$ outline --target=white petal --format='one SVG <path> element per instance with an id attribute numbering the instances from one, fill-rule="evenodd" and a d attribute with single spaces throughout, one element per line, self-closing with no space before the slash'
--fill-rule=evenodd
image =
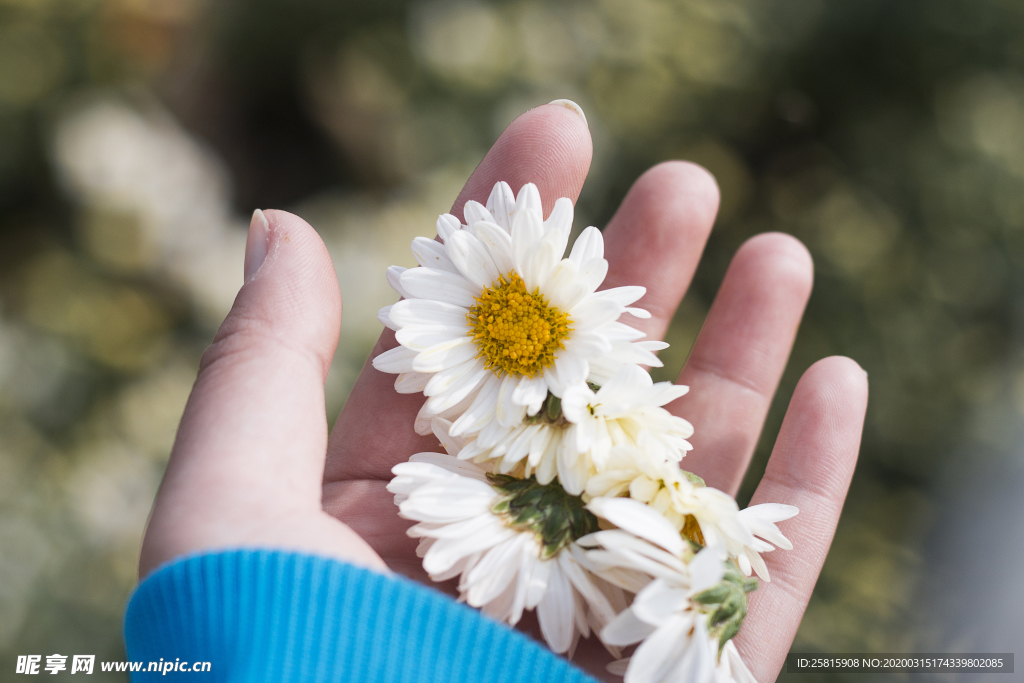
<path id="1" fill-rule="evenodd" d="M 400 328 L 412 325 L 434 325 L 461 326 L 467 330 L 467 308 L 448 303 L 437 301 L 414 299 L 407 299 L 392 305 L 389 316 L 392 322 Z"/>
<path id="2" fill-rule="evenodd" d="M 531 211 L 520 212 L 517 208 L 513 223 L 511 235 L 512 239 L 514 260 L 517 272 L 522 276 L 529 262 L 529 257 L 539 245 L 543 236 L 543 224 L 540 215 Z"/>
<path id="3" fill-rule="evenodd" d="M 544 426 L 536 432 L 531 440 L 529 447 L 529 457 L 528 464 L 531 469 L 537 467 L 543 457 L 547 453 L 552 440 L 557 439 L 558 429 Z"/>
<path id="4" fill-rule="evenodd" d="M 592 226 L 585 229 L 574 244 L 569 257 L 579 268 L 585 263 L 593 259 L 603 259 L 604 252 L 603 237 L 599 229 Z"/>
<path id="5" fill-rule="evenodd" d="M 607 260 L 600 258 L 596 258 L 585 261 L 579 266 L 578 275 L 578 281 L 583 288 L 586 294 L 592 294 L 602 283 L 607 274 L 609 266 Z"/>
<path id="6" fill-rule="evenodd" d="M 716 648 L 709 640 L 706 632 L 702 627 L 704 620 L 699 618 L 695 623 L 694 631 L 689 640 L 688 645 L 677 659 L 675 664 L 667 675 L 667 680 L 683 680 L 695 683 L 712 683 Z"/>
<path id="7" fill-rule="evenodd" d="M 514 625 L 520 620 L 523 610 L 528 608 L 528 598 L 538 598 L 549 579 L 550 564 L 539 560 L 539 546 L 534 538 L 525 534 L 521 534 L 522 538 L 530 540 L 524 546 L 520 554 L 520 565 L 514 599 L 511 607 L 508 623 Z"/>
<path id="8" fill-rule="evenodd" d="M 644 296 L 646 292 L 646 288 L 639 286 L 623 286 L 604 290 L 595 294 L 596 297 L 608 299 L 622 306 L 628 306 L 637 301 Z"/>
<path id="9" fill-rule="evenodd" d="M 414 421 L 414 431 L 420 435 L 425 436 L 431 434 L 431 424 L 436 415 L 429 410 L 428 403 L 425 401 L 421 406 Z"/>
<path id="10" fill-rule="evenodd" d="M 606 666 L 607 671 L 612 674 L 621 677 L 625 675 L 630 659 L 628 658 L 613 661 Z"/>
<path id="11" fill-rule="evenodd" d="M 527 415 L 534 415 L 538 412 L 547 395 L 547 385 L 542 376 L 538 376 L 533 378 L 524 377 L 520 379 L 515 388 L 512 395 L 512 400 L 516 403 L 527 407 Z"/>
<path id="12" fill-rule="evenodd" d="M 769 584 L 771 580 L 769 571 L 763 559 L 758 553 L 748 550 L 745 555 L 749 562 L 750 566 L 760 579 Z"/>
<path id="13" fill-rule="evenodd" d="M 607 645 L 627 646 L 641 641 L 653 633 L 654 627 L 636 618 L 632 611 L 627 609 L 617 615 L 600 633 L 601 640 Z"/>
<path id="14" fill-rule="evenodd" d="M 447 391 L 455 385 L 459 384 L 462 379 L 473 374 L 478 368 L 482 368 L 483 364 L 477 359 L 474 359 L 449 367 L 432 375 L 427 387 L 425 394 L 427 397 L 439 395 Z"/>
<path id="15" fill-rule="evenodd" d="M 400 280 L 401 276 L 407 269 L 403 267 L 394 265 L 388 267 L 386 271 L 386 277 L 390 286 L 404 298 L 409 298 L 409 296 L 402 286 Z"/>
<path id="16" fill-rule="evenodd" d="M 529 549 L 524 555 L 527 559 L 524 564 L 529 567 L 529 571 L 521 573 L 520 580 L 524 597 L 523 603 L 526 609 L 535 609 L 545 595 L 550 582 L 551 576 L 554 572 L 555 566 L 553 562 L 539 559 L 540 547 L 535 538 L 528 535 L 530 541 L 525 545 Z"/>
<path id="17" fill-rule="evenodd" d="M 513 249 L 511 235 L 505 230 L 494 223 L 476 223 L 477 237 L 486 248 L 494 263 L 497 270 L 503 274 L 507 274 L 514 269 Z"/>
<path id="18" fill-rule="evenodd" d="M 541 457 L 535 473 L 537 479 L 541 484 L 546 485 L 553 481 L 557 473 L 557 458 L 554 456 L 559 445 L 559 439 L 551 439 L 548 443 L 545 452 Z"/>
<path id="19" fill-rule="evenodd" d="M 486 208 L 493 218 L 496 223 L 507 231 L 511 232 L 512 217 L 515 210 L 515 196 L 507 182 L 502 181 L 495 184 L 486 203 Z"/>
<path id="20" fill-rule="evenodd" d="M 463 212 L 466 226 L 473 226 L 478 222 L 482 221 L 493 222 L 493 218 L 490 212 L 481 204 L 473 200 L 468 200 L 464 206 Z"/>
<path id="21" fill-rule="evenodd" d="M 373 360 L 373 367 L 379 371 L 389 373 L 404 373 L 413 371 L 413 362 L 417 355 L 416 351 L 399 346 L 379 354 Z"/>
<path id="22" fill-rule="evenodd" d="M 589 610 L 597 616 L 598 623 L 602 626 L 615 617 L 616 612 L 609 600 L 597 587 L 591 577 L 575 558 L 584 556 L 583 550 L 574 545 L 559 555 L 558 560 L 560 567 L 580 595 L 585 599 Z"/>
<path id="23" fill-rule="evenodd" d="M 585 382 L 589 368 L 588 362 L 580 358 L 571 352 L 563 351 L 556 356 L 554 370 L 557 374 L 558 382 L 561 387 L 566 387 Z M 549 387 L 557 397 L 561 391 L 556 392 L 549 381 Z"/>
<path id="24" fill-rule="evenodd" d="M 574 263 L 568 259 L 562 259 L 555 266 L 549 275 L 545 284 L 544 293 L 548 300 L 549 304 L 567 312 L 588 294 L 585 285 L 579 281 L 578 272 Z"/>
<path id="25" fill-rule="evenodd" d="M 428 373 L 410 372 L 400 373 L 396 379 L 394 387 L 397 393 L 404 394 L 412 394 L 421 392 L 426 386 L 432 375 Z"/>
<path id="26" fill-rule="evenodd" d="M 556 245 L 552 244 L 550 240 L 544 239 L 531 250 L 527 254 L 524 260 L 517 259 L 517 265 L 522 276 L 527 290 L 531 292 L 537 289 L 543 290 L 550 275 L 559 261 L 559 256 Z"/>
<path id="27" fill-rule="evenodd" d="M 558 259 L 562 258 L 571 232 L 574 210 L 572 200 L 563 197 L 556 200 L 553 210 L 544 224 L 546 233 L 550 235 L 557 235 L 558 240 L 555 244 L 561 246 L 557 250 Z"/>
<path id="28" fill-rule="evenodd" d="M 557 474 L 561 485 L 570 495 L 581 495 L 585 486 L 587 477 L 590 473 L 586 460 L 571 444 L 570 440 L 564 438 L 559 445 L 557 453 Z"/>
<path id="29" fill-rule="evenodd" d="M 671 619 L 664 625 L 655 630 L 634 652 L 625 679 L 625 683 L 637 683 L 662 680 L 684 654 L 689 642 L 687 633 L 692 626 L 693 618 L 687 615 L 680 615 Z"/>
<path id="30" fill-rule="evenodd" d="M 626 498 L 595 498 L 588 503 L 588 509 L 596 515 L 635 535 L 658 545 L 676 557 L 681 557 L 685 546 L 681 536 L 674 526 L 662 515 L 648 505 Z"/>
<path id="31" fill-rule="evenodd" d="M 436 345 L 466 337 L 465 330 L 441 325 L 413 325 L 402 328 L 396 332 L 396 338 L 402 346 L 417 351 L 422 351 Z"/>
<path id="32" fill-rule="evenodd" d="M 378 311 L 377 318 L 385 327 L 396 331 L 400 328 L 390 319 L 390 313 L 392 306 L 385 306 Z"/>
<path id="33" fill-rule="evenodd" d="M 478 352 L 476 346 L 468 336 L 437 345 L 419 353 L 413 361 L 410 369 L 420 372 L 438 372 L 444 369 L 467 361 L 476 357 Z"/>
<path id="34" fill-rule="evenodd" d="M 519 379 L 508 374 L 502 381 L 496 404 L 496 412 L 497 418 L 500 424 L 506 426 L 512 426 L 517 425 L 522 422 L 526 414 L 526 406 L 521 405 L 516 403 L 513 398 L 513 394 L 518 384 Z"/>
<path id="35" fill-rule="evenodd" d="M 573 589 L 568 579 L 558 568 L 551 572 L 547 590 L 537 607 L 537 614 L 542 634 L 552 651 L 562 654 L 568 650 L 572 640 L 573 630 L 573 620 L 575 608 Z"/>
<path id="36" fill-rule="evenodd" d="M 444 390 L 430 396 L 428 401 L 430 412 L 441 413 L 455 406 L 477 388 L 483 380 L 487 372 L 482 363 L 471 361 L 465 364 L 469 366 L 468 370 L 454 379 L 450 383 Z M 431 389 L 428 383 L 427 392 Z M 438 373 L 435 377 L 442 374 Z"/>
<path id="37" fill-rule="evenodd" d="M 412 252 L 417 262 L 420 266 L 448 271 L 454 273 L 458 272 L 448 255 L 443 244 L 435 240 L 420 236 L 414 239 L 412 243 Z"/>
<path id="38" fill-rule="evenodd" d="M 789 539 L 785 537 L 773 522 L 788 519 L 796 515 L 799 509 L 794 506 L 777 504 L 763 504 L 751 507 L 739 512 L 739 519 L 746 524 L 752 534 L 768 541 L 785 550 L 790 550 L 794 547 Z"/>
<path id="39" fill-rule="evenodd" d="M 485 553 L 471 571 L 465 575 L 460 585 L 465 587 L 467 603 L 472 606 L 479 607 L 497 598 L 515 581 L 518 567 L 519 542 L 505 542 L 492 548 Z"/>
<path id="40" fill-rule="evenodd" d="M 758 683 L 742 659 L 732 639 L 729 639 L 723 648 L 721 658 L 728 662 L 728 668 L 735 683 Z"/>
<path id="41" fill-rule="evenodd" d="M 484 551 L 507 539 L 507 535 L 503 531 L 514 533 L 509 530 L 498 530 L 491 524 L 468 535 L 455 539 L 440 539 L 432 545 L 423 560 L 423 567 L 428 573 L 433 574 L 447 570 L 461 558 L 469 554 Z"/>
<path id="42" fill-rule="evenodd" d="M 472 434 L 482 429 L 495 414 L 497 399 L 501 386 L 501 380 L 492 374 L 485 382 L 477 396 L 466 411 L 454 422 L 450 433 L 454 435 Z"/>
<path id="43" fill-rule="evenodd" d="M 673 586 L 662 579 L 656 579 L 637 594 L 630 608 L 638 619 L 654 626 L 660 626 L 668 621 L 673 616 L 684 611 L 690 606 L 689 591 L 679 586 Z"/>
<path id="44" fill-rule="evenodd" d="M 456 474 L 460 476 L 473 478 L 484 483 L 488 483 L 485 470 L 474 464 L 461 461 L 452 455 L 432 452 L 416 453 L 410 457 L 409 463 L 420 463 L 432 465 L 443 469 L 450 473 Z"/>
<path id="45" fill-rule="evenodd" d="M 437 235 L 446 242 L 451 233 L 461 229 L 462 224 L 456 217 L 450 214 L 441 214 L 436 223 Z"/>
<path id="46" fill-rule="evenodd" d="M 532 213 L 539 217 L 542 217 L 542 205 L 539 191 L 534 183 L 528 183 L 522 186 L 516 198 L 515 217 L 517 220 L 523 213 Z"/>
<path id="47" fill-rule="evenodd" d="M 614 321 L 621 315 L 622 307 L 610 300 L 588 297 L 570 311 L 570 315 L 575 329 L 596 328 Z"/>
<path id="48" fill-rule="evenodd" d="M 693 558 L 688 565 L 690 576 L 690 589 L 694 592 L 700 592 L 720 582 L 724 573 L 724 554 L 720 548 L 706 547 Z"/>
<path id="49" fill-rule="evenodd" d="M 452 235 L 447 244 L 447 251 L 452 260 L 461 273 L 470 281 L 480 288 L 491 287 L 501 274 L 483 243 L 476 236 L 461 231 Z"/>
<path id="50" fill-rule="evenodd" d="M 564 343 L 565 349 L 580 357 L 587 358 L 599 357 L 608 353 L 612 350 L 612 344 L 605 336 L 589 331 L 576 331 Z"/>
<path id="51" fill-rule="evenodd" d="M 798 507 L 791 505 L 775 503 L 767 503 L 751 506 L 745 509 L 740 514 L 744 517 L 751 517 L 773 523 L 786 520 L 796 516 L 800 512 Z"/>
<path id="52" fill-rule="evenodd" d="M 479 288 L 460 274 L 441 270 L 420 267 L 406 270 L 401 277 L 401 284 L 410 297 L 414 298 L 440 301 L 464 307 L 471 307 L 475 302 L 475 298 L 479 293 Z M 465 235 L 466 239 L 473 239 L 461 232 L 457 236 Z"/>
<path id="53" fill-rule="evenodd" d="M 566 419 L 574 423 L 582 423 L 592 419 L 589 409 L 590 404 L 596 403 L 596 395 L 585 382 L 579 382 L 566 387 L 563 391 L 561 398 L 561 406 L 562 412 Z"/>
<path id="54" fill-rule="evenodd" d="M 513 430 L 509 436 L 515 435 L 505 449 L 500 449 L 504 453 L 502 473 L 508 473 L 518 462 L 528 455 L 530 451 L 530 447 L 533 437 L 542 427 L 541 425 L 531 425 Z M 500 455 L 499 448 L 494 448 L 495 455 Z"/>

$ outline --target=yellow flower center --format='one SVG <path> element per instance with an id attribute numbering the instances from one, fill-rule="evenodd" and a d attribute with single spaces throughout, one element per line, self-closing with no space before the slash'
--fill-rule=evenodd
<path id="1" fill-rule="evenodd" d="M 502 276 L 490 287 L 484 288 L 469 311 L 467 319 L 472 329 L 473 338 L 479 350 L 478 357 L 485 359 L 487 368 L 519 377 L 534 377 L 553 364 L 555 351 L 564 348 L 563 340 L 568 336 L 572 322 L 567 313 L 547 304 L 544 297 L 536 289 L 532 294 L 527 292 L 524 282 L 516 272 L 512 271 L 506 276 Z"/>

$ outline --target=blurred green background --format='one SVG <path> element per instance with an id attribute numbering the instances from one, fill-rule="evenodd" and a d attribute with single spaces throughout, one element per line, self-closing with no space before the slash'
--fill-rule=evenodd
<path id="1" fill-rule="evenodd" d="M 201 353 L 240 286 L 245 228 L 255 206 L 287 208 L 313 223 L 332 251 L 346 304 L 342 338 L 326 390 L 333 418 L 378 333 L 377 308 L 395 300 L 382 275 L 389 263 L 412 265 L 407 242 L 432 230 L 489 144 L 517 113 L 559 97 L 576 100 L 586 111 L 595 142 L 594 165 L 578 206 L 577 224 L 604 224 L 638 173 L 664 159 L 687 158 L 709 167 L 722 188 L 722 209 L 698 276 L 671 329 L 663 379 L 676 376 L 733 252 L 747 237 L 769 229 L 793 233 L 810 247 L 817 265 L 815 293 L 740 503 L 750 497 L 797 377 L 815 360 L 830 353 L 851 355 L 870 372 L 871 400 L 861 459 L 841 525 L 793 650 L 826 652 L 1024 651 L 1024 602 L 1017 577 L 1024 557 L 1024 339 L 1024 5 L 1018 0 L 730 0 L 514 2 L 291 0 L 0 0 L 0 680 L 12 679 L 16 654 L 93 653 L 101 660 L 123 657 L 119 621 L 133 583 L 141 532 Z M 800 680 L 846 680 L 840 675 L 800 676 Z"/>

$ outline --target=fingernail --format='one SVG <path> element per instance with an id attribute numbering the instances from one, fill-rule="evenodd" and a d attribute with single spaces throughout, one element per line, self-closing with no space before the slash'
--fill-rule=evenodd
<path id="1" fill-rule="evenodd" d="M 568 99 L 557 99 L 550 102 L 549 104 L 562 106 L 574 112 L 580 116 L 588 126 L 586 117 L 581 107 L 576 103 Z"/>
<path id="2" fill-rule="evenodd" d="M 260 209 L 256 209 L 252 216 L 246 244 L 244 264 L 244 279 L 247 283 L 257 272 L 267 256 L 269 237 L 269 223 L 265 215 Z"/>

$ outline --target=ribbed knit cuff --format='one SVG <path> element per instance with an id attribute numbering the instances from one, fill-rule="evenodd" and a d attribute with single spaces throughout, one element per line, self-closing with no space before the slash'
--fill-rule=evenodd
<path id="1" fill-rule="evenodd" d="M 595 682 L 590 677 L 523 635 L 489 619 L 431 589 L 398 577 L 386 576 L 334 560 L 284 551 L 240 550 L 188 557 L 163 567 L 140 584 L 128 605 L 124 629 L 129 660 L 147 662 L 210 662 L 209 673 L 146 671 L 133 674 L 133 681 L 180 679 L 194 681 L 344 681 L 348 683 L 471 683 Z"/>

